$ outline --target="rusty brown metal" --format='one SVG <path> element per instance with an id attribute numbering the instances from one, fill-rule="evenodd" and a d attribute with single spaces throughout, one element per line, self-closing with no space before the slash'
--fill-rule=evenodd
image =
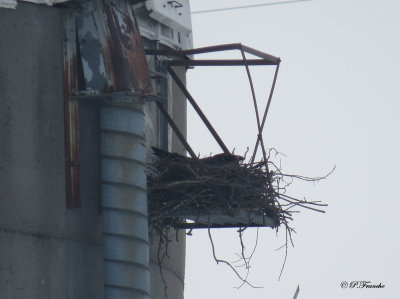
<path id="1" fill-rule="evenodd" d="M 149 71 L 142 41 L 132 6 L 124 1 L 114 0 L 95 0 L 81 4 L 83 8 L 77 13 L 69 9 L 64 9 L 64 98 L 65 132 L 66 185 L 67 203 L 67 208 L 76 208 L 81 206 L 79 178 L 80 166 L 79 157 L 80 153 L 79 134 L 79 99 L 86 98 L 109 100 L 117 102 L 129 102 L 135 100 L 146 100 L 154 98 Z"/>
<path id="2" fill-rule="evenodd" d="M 106 0 L 102 0 L 102 9 L 104 13 L 104 20 L 106 27 L 106 39 L 108 42 L 107 46 L 110 50 L 111 57 L 104 57 L 111 59 L 114 73 L 113 74 L 116 91 L 133 90 L 137 92 L 146 93 L 151 92 L 150 74 L 145 56 L 143 44 L 136 21 L 132 7 L 126 3 L 121 1 Z"/>
<path id="3" fill-rule="evenodd" d="M 102 94 L 125 91 L 132 91 L 145 94 L 151 93 L 152 88 L 150 80 L 150 74 L 139 29 L 134 16 L 134 12 L 132 6 L 124 1 L 112 0 L 94 0 L 83 5 L 85 12 L 78 16 L 78 38 L 87 90 L 96 92 Z"/>
<path id="4" fill-rule="evenodd" d="M 70 99 L 72 95 L 78 88 L 78 66 L 76 46 L 76 30 L 74 13 L 70 11 L 66 11 L 64 17 L 64 27 L 65 31 L 64 44 L 64 107 L 65 149 L 66 193 L 66 203 L 68 208 L 77 208 L 81 206 L 80 197 L 80 192 L 79 175 L 80 171 L 79 152 L 79 105 L 78 101 Z"/>

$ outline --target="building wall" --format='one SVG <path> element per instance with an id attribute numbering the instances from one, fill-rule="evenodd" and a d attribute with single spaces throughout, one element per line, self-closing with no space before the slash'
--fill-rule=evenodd
<path id="1" fill-rule="evenodd" d="M 65 195 L 63 97 L 63 40 L 62 9 L 20 2 L 16 10 L 0 9 L 0 222 L 0 287 L 2 299 L 15 298 L 103 298 L 102 220 L 99 199 L 99 154 L 98 105 L 85 103 L 80 104 L 81 130 L 81 195 L 82 207 L 77 209 L 67 209 Z M 180 231 L 179 242 L 171 242 L 169 249 L 170 259 L 163 264 L 163 271 L 168 287 L 168 298 L 183 298 L 184 279 L 185 233 Z M 164 298 L 164 284 L 160 276 L 157 256 L 158 246 L 152 243 L 150 257 L 152 298 Z M 182 130 L 186 133 L 186 99 L 172 86 L 170 97 L 171 113 Z M 146 110 L 147 116 L 146 136 L 148 145 L 158 145 L 159 135 L 158 113 L 153 104 L 148 104 Z M 172 151 L 185 152 L 173 134 L 170 139 Z M 180 69 L 179 74 L 184 79 L 186 70 Z M 175 240 L 175 233 L 170 237 Z"/>
<path id="2" fill-rule="evenodd" d="M 97 181 L 98 171 L 96 155 L 84 154 L 82 158 L 82 209 L 66 209 L 64 160 L 63 83 L 62 13 L 60 9 L 32 4 L 19 3 L 17 10 L 0 9 L 0 97 L 1 101 L 0 118 L 0 280 L 1 298 L 102 298 L 103 291 L 101 221 L 99 209 Z M 97 138 L 91 131 L 93 127 L 82 124 L 83 150 L 88 148 L 87 138 Z M 84 122 L 95 121 L 96 115 L 88 115 Z"/>

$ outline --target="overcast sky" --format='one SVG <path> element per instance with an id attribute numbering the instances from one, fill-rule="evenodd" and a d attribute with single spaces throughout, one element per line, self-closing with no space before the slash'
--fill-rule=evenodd
<path id="1" fill-rule="evenodd" d="M 326 180 L 316 184 L 294 183 L 287 194 L 328 203 L 326 215 L 305 210 L 296 215 L 292 224 L 298 233 L 294 236 L 295 248 L 290 248 L 286 266 L 280 282 L 278 278 L 285 251 L 276 251 L 284 242 L 284 230 L 278 232 L 268 228 L 261 229 L 258 247 L 252 262 L 249 282 L 265 288 L 255 289 L 245 286 L 239 290 L 235 289 L 241 283 L 227 266 L 215 264 L 206 231 L 197 230 L 187 240 L 186 299 L 217 298 L 292 299 L 297 285 L 301 285 L 299 299 L 324 298 L 328 299 L 347 298 L 355 299 L 400 298 L 400 236 L 398 229 L 400 166 L 400 81 L 400 4 L 398 0 L 312 0 L 298 3 L 192 15 L 194 47 L 236 42 L 241 43 L 282 58 L 282 64 L 264 135 L 267 146 L 276 148 L 287 156 L 280 157 L 284 172 L 313 176 L 323 175 L 336 165 L 336 171 Z M 244 69 L 203 67 L 189 71 L 188 87 L 206 113 L 229 148 L 242 155 L 248 145 L 253 148 L 256 136 L 256 126 L 249 88 Z M 188 111 L 189 140 L 195 151 L 204 154 L 221 152 L 193 111 Z M 217 256 L 233 261 L 239 249 L 239 241 L 235 230 L 213 230 Z M 253 71 L 259 102 L 265 105 L 272 78 L 273 67 L 255 67 Z M 263 0 L 240 1 L 191 0 L 191 11 L 268 2 Z M 341 289 L 340 282 L 362 280 L 385 284 L 384 289 Z M 255 229 L 248 233 L 247 245 L 250 252 L 255 233 Z"/>

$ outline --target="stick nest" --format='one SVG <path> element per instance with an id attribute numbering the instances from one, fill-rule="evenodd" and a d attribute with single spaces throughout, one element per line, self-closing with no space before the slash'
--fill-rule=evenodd
<path id="1" fill-rule="evenodd" d="M 196 224 L 196 216 L 203 216 L 201 222 L 202 227 L 207 227 L 214 259 L 218 263 L 223 263 L 230 267 L 242 282 L 239 288 L 245 284 L 255 287 L 247 281 L 250 267 L 250 261 L 257 246 L 258 236 L 258 229 L 254 248 L 250 256 L 246 256 L 242 235 L 246 228 L 252 225 L 251 221 L 245 223 L 240 221 L 226 224 L 231 227 L 239 227 L 238 231 L 241 245 L 241 253 L 238 261 L 231 262 L 217 258 L 210 228 L 215 227 L 205 216 L 215 214 L 230 216 L 231 220 L 239 219 L 243 220 L 243 217 L 234 218 L 243 212 L 250 212 L 251 214 L 268 218 L 271 226 L 277 228 L 282 224 L 286 233 L 286 243 L 280 248 L 285 248 L 285 257 L 279 277 L 281 276 L 286 260 L 289 242 L 293 245 L 292 234 L 295 230 L 289 225 L 296 208 L 304 208 L 324 213 L 320 208 L 327 206 L 319 201 L 313 201 L 301 200 L 286 194 L 286 189 L 294 179 L 311 182 L 317 182 L 326 178 L 333 172 L 335 168 L 325 176 L 312 178 L 298 175 L 291 175 L 282 173 L 280 168 L 270 160 L 271 152 L 279 153 L 272 148 L 260 163 L 246 163 L 242 157 L 231 154 L 220 154 L 200 159 L 194 159 L 153 148 L 153 160 L 148 165 L 148 183 L 149 219 L 152 231 L 157 233 L 159 237 L 159 247 L 158 256 L 161 274 L 163 278 L 161 265 L 168 254 L 169 233 L 172 228 L 189 228 L 189 235 Z M 242 275 L 234 264 L 240 260 L 245 267 Z M 194 222 L 190 224 L 185 221 L 191 216 Z"/>
<path id="2" fill-rule="evenodd" d="M 279 195 L 279 183 L 282 175 L 268 170 L 268 163 L 256 163 L 250 164 L 243 162 L 243 158 L 239 156 L 221 154 L 197 160 L 175 154 L 161 154 L 156 151 L 155 156 L 149 167 L 148 184 L 149 210 L 150 220 L 153 226 L 157 226 L 157 223 L 162 226 L 168 225 L 178 227 L 186 214 L 206 215 L 213 211 L 219 210 L 224 214 L 234 217 L 242 211 L 250 212 L 255 215 L 269 217 L 273 222 L 275 227 L 286 221 L 290 213 L 284 210 L 278 201 Z"/>

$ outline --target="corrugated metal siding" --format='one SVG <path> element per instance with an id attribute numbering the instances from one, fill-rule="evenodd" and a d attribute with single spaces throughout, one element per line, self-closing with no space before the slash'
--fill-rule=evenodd
<path id="1" fill-rule="evenodd" d="M 146 299 L 150 298 L 149 246 L 148 241 L 147 196 L 147 186 L 145 168 L 146 153 L 144 131 L 144 120 L 143 105 L 105 105 L 101 107 L 100 119 L 101 133 L 101 199 L 104 222 L 104 282 L 105 298 L 135 298 Z"/>

